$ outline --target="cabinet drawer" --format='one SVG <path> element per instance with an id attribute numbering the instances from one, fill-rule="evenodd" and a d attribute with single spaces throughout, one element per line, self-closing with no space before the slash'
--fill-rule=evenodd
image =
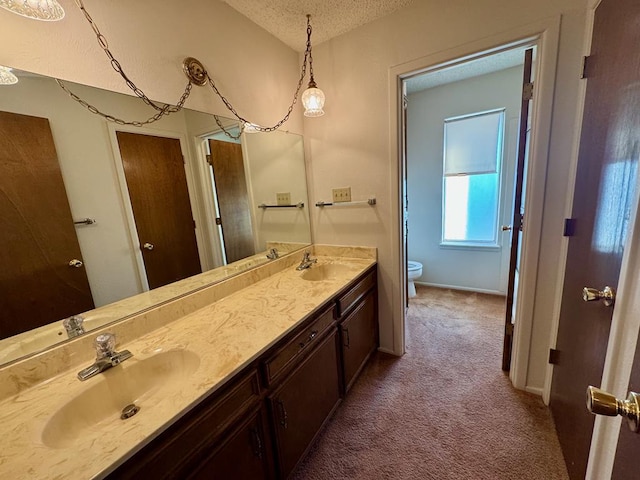
<path id="1" fill-rule="evenodd" d="M 250 407 L 255 402 L 260 398 L 260 391 L 257 371 L 254 370 L 251 374 L 245 377 L 230 387 L 215 403 L 215 405 L 206 416 L 206 421 L 209 425 L 208 431 L 210 435 L 216 435 L 232 423 Z"/>
<path id="2" fill-rule="evenodd" d="M 367 291 L 375 285 L 376 281 L 376 271 L 374 270 L 347 292 L 338 299 L 338 317 L 342 317 Z"/>
<path id="3" fill-rule="evenodd" d="M 198 458 L 207 447 L 250 408 L 255 405 L 260 397 L 259 383 L 256 369 L 252 372 L 239 378 L 223 389 L 220 394 L 214 394 L 214 398 L 186 415 L 171 428 L 154 440 L 131 459 L 113 472 L 108 478 L 116 480 L 146 478 L 163 479 L 184 478 L 185 473 L 191 470 L 194 460 Z"/>
<path id="4" fill-rule="evenodd" d="M 310 325 L 288 342 L 265 362 L 267 384 L 271 384 L 290 368 L 295 364 L 294 360 L 301 357 L 302 354 L 313 349 L 323 335 L 335 322 L 335 308 L 331 306 L 317 317 Z"/>

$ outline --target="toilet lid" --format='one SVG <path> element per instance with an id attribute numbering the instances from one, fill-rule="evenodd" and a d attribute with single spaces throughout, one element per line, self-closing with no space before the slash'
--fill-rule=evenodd
<path id="1" fill-rule="evenodd" d="M 422 269 L 422 267 L 423 267 L 421 263 L 413 261 L 408 261 L 408 269 L 409 271 Z"/>

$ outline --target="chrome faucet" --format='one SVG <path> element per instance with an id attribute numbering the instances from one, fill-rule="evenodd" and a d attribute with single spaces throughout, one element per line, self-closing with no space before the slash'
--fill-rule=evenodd
<path id="1" fill-rule="evenodd" d="M 128 349 L 117 353 L 115 350 L 116 339 L 114 334 L 106 333 L 97 336 L 94 341 L 94 345 L 96 350 L 96 360 L 93 365 L 83 369 L 77 374 L 79 380 L 83 381 L 118 365 L 134 355 Z"/>
<path id="2" fill-rule="evenodd" d="M 80 335 L 84 334 L 85 330 L 83 326 L 84 318 L 80 315 L 74 315 L 63 320 L 63 325 L 66 331 L 69 338 L 73 338 Z"/>
<path id="3" fill-rule="evenodd" d="M 272 248 L 268 254 L 266 256 L 268 259 L 273 260 L 279 258 L 279 254 L 276 248 Z"/>
<path id="4" fill-rule="evenodd" d="M 310 268 L 312 264 L 317 263 L 317 258 L 310 258 L 310 253 L 309 251 L 305 251 L 303 255 L 303 258 L 301 262 L 296 268 L 296 270 L 300 270 L 299 271 Z"/>

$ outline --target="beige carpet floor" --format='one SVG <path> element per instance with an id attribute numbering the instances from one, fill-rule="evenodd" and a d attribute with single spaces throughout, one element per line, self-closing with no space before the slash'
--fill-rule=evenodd
<path id="1" fill-rule="evenodd" d="M 419 287 L 417 297 L 411 300 L 407 322 L 407 353 L 401 358 L 378 354 L 371 361 L 308 455 L 292 477 L 299 480 L 352 479 L 391 479 L 564 480 L 568 478 L 551 416 L 540 397 L 513 389 L 508 378 L 501 370 L 503 298 L 489 295 Z"/>

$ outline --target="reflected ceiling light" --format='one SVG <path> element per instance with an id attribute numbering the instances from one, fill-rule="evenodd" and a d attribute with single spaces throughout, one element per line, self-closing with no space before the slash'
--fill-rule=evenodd
<path id="1" fill-rule="evenodd" d="M 258 125 L 253 123 L 247 122 L 244 125 L 243 131 L 246 133 L 255 133 L 259 132 L 261 127 Z"/>
<path id="2" fill-rule="evenodd" d="M 314 79 L 313 70 L 313 65 L 311 39 L 311 35 L 312 29 L 310 23 L 310 15 L 307 15 L 307 51 L 309 59 L 309 63 L 310 79 L 307 90 L 304 91 L 302 97 L 302 102 L 305 109 L 304 115 L 308 117 L 316 117 L 324 115 L 323 107 L 325 102 L 325 96 L 323 91 L 317 87 Z"/>
<path id="3" fill-rule="evenodd" d="M 17 83 L 18 79 L 15 74 L 12 73 L 12 69 L 8 67 L 0 65 L 0 85 L 12 85 Z"/>
<path id="4" fill-rule="evenodd" d="M 65 16 L 65 12 L 57 0 L 0 0 L 0 7 L 22 16 L 33 19 L 45 21 L 56 21 L 60 20 Z"/>

